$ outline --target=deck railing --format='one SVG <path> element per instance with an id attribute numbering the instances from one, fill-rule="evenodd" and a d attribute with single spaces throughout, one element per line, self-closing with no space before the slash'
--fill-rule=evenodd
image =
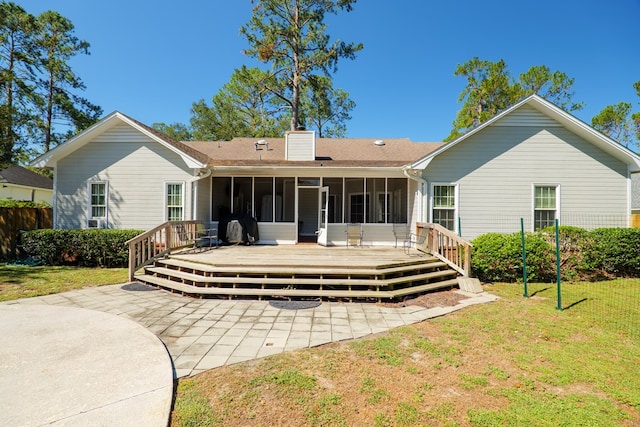
<path id="1" fill-rule="evenodd" d="M 416 223 L 417 236 L 426 236 L 418 249 L 431 254 L 449 265 L 449 266 L 465 276 L 469 276 L 471 263 L 471 244 L 454 233 L 438 224 L 430 223 Z"/>
<path id="2" fill-rule="evenodd" d="M 166 222 L 126 242 L 129 248 L 129 280 L 133 282 L 135 272 L 140 268 L 150 263 L 155 259 L 164 255 L 174 250 L 187 247 L 193 245 L 196 234 L 197 225 L 201 221 L 192 220 L 188 221 L 174 221 Z"/>

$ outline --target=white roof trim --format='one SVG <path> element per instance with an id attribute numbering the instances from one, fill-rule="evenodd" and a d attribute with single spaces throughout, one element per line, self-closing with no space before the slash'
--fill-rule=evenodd
<path id="1" fill-rule="evenodd" d="M 119 123 L 125 123 L 180 156 L 189 168 L 206 168 L 205 164 L 190 156 L 178 148 L 148 130 L 118 111 L 115 111 L 92 126 L 63 143 L 33 160 L 30 165 L 37 167 L 55 167 L 58 161 L 88 143 L 95 137 L 108 130 Z"/>
<path id="2" fill-rule="evenodd" d="M 484 123 L 453 141 L 446 144 L 424 157 L 404 167 L 406 169 L 425 169 L 434 157 L 465 140 L 494 123 L 515 110 L 526 104 L 532 107 L 551 118 L 559 122 L 569 130 L 577 134 L 615 157 L 628 164 L 633 172 L 640 171 L 640 156 L 610 138 L 599 132 L 590 126 L 541 97 L 535 94 L 533 94 Z"/>

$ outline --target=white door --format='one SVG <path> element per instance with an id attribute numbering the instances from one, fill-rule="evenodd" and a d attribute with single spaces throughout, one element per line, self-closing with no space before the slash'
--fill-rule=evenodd
<path id="1" fill-rule="evenodd" d="M 329 191 L 329 187 L 321 187 L 319 194 L 319 207 L 317 239 L 317 243 L 323 246 L 327 246 L 328 238 L 328 228 L 327 230 L 328 222 L 328 211 Z"/>

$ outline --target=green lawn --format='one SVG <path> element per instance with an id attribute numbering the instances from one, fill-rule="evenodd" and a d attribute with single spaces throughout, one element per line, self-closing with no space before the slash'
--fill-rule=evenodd
<path id="1" fill-rule="evenodd" d="M 51 294 L 87 287 L 123 283 L 128 281 L 128 271 L 124 268 L 105 269 L 101 268 L 53 267 L 41 266 L 35 267 L 25 266 L 1 266 L 0 271 L 0 301 L 4 301 Z"/>
<path id="2" fill-rule="evenodd" d="M 485 290 L 501 297 L 497 302 L 470 307 L 446 316 L 362 339 L 277 355 L 262 360 L 219 368 L 179 381 L 171 426 L 302 425 L 447 426 L 638 426 L 640 422 L 640 279 L 587 283 L 563 284 L 563 311 L 557 310 L 555 284 L 533 284 L 530 288 L 531 299 L 522 298 L 522 285 L 502 284 L 486 285 Z"/>

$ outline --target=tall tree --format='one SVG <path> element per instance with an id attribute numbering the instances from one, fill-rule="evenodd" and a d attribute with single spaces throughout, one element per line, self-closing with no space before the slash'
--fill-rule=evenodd
<path id="1" fill-rule="evenodd" d="M 330 37 L 326 32 L 325 15 L 336 14 L 340 11 L 350 12 L 356 0 L 259 0 L 254 8 L 251 19 L 241 30 L 251 47 L 244 52 L 250 56 L 270 65 L 272 78 L 264 87 L 287 104 L 291 110 L 290 130 L 295 130 L 300 123 L 301 97 L 305 86 L 312 75 L 320 73 L 328 76 L 337 70 L 337 65 L 340 58 L 351 59 L 364 47 L 360 44 L 337 41 L 330 42 Z"/>
<path id="2" fill-rule="evenodd" d="M 592 126 L 614 140 L 618 141 L 622 145 L 635 151 L 640 148 L 640 111 L 632 113 L 632 103 L 626 102 L 620 102 L 616 104 L 608 105 L 595 116 L 592 119 Z M 640 81 L 636 81 L 633 85 L 637 95 L 640 96 Z"/>
<path id="3" fill-rule="evenodd" d="M 40 113 L 38 124 L 43 137 L 43 148 L 45 152 L 49 150 L 71 134 L 84 129 L 94 123 L 102 113 L 102 109 L 75 93 L 85 89 L 85 85 L 70 67 L 69 62 L 73 57 L 79 54 L 89 54 L 89 43 L 79 39 L 74 35 L 74 27 L 70 20 L 54 11 L 46 11 L 37 17 L 37 27 L 36 44 L 40 52 L 40 66 L 42 76 L 39 80 L 40 95 L 37 103 Z M 55 132 L 54 123 L 66 127 L 66 133 Z"/>
<path id="4" fill-rule="evenodd" d="M 572 88 L 574 80 L 562 72 L 552 71 L 546 66 L 533 66 L 527 72 L 520 74 L 517 81 L 511 75 L 504 60 L 493 62 L 475 57 L 457 67 L 453 75 L 466 77 L 467 83 L 458 100 L 463 103 L 453 123 L 451 134 L 444 140 L 450 141 L 483 123 L 516 103 L 525 97 L 535 93 L 563 108 L 570 111 L 582 108 L 582 104 L 572 102 L 573 95 Z"/>
<path id="5" fill-rule="evenodd" d="M 575 79 L 567 77 L 566 73 L 559 71 L 552 71 L 545 65 L 533 66 L 526 72 L 519 75 L 519 79 L 517 83 L 521 92 L 517 95 L 520 99 L 535 93 L 567 111 L 574 111 L 583 108 L 583 103 L 573 103 L 572 99 L 574 95 L 572 88 Z"/>
<path id="6" fill-rule="evenodd" d="M 351 118 L 350 113 L 355 107 L 355 102 L 349 98 L 349 94 L 341 89 L 334 89 L 331 79 L 325 76 L 313 76 L 310 80 L 309 89 L 304 99 L 303 106 L 304 114 L 308 123 L 318 131 L 318 138 L 326 137 L 333 138 L 346 136 L 346 126 L 345 122 Z"/>
<path id="7" fill-rule="evenodd" d="M 290 115 L 290 110 L 282 100 L 271 92 L 265 89 L 265 86 L 277 87 L 278 82 L 274 80 L 270 74 L 257 68 L 249 68 L 245 66 L 235 70 L 230 79 L 212 99 L 211 107 L 203 100 L 196 101 L 192 107 L 192 116 L 190 120 L 194 138 L 200 140 L 229 140 L 236 136 L 255 137 L 281 136 L 287 128 Z"/>
<path id="8" fill-rule="evenodd" d="M 166 124 L 162 122 L 156 122 L 158 123 L 153 123 L 151 127 L 160 132 L 177 141 L 187 141 L 193 139 L 193 135 L 191 131 L 188 126 L 182 123 L 176 122 L 170 124 Z"/>
<path id="9" fill-rule="evenodd" d="M 36 77 L 37 56 L 33 38 L 35 27 L 35 18 L 20 6 L 10 2 L 0 2 L 0 9 L 0 125 L 0 164 L 5 165 L 12 162 L 16 148 L 25 142 L 20 140 L 21 134 L 19 124 L 27 121 L 30 117 L 30 104 L 33 100 L 34 84 Z"/>

